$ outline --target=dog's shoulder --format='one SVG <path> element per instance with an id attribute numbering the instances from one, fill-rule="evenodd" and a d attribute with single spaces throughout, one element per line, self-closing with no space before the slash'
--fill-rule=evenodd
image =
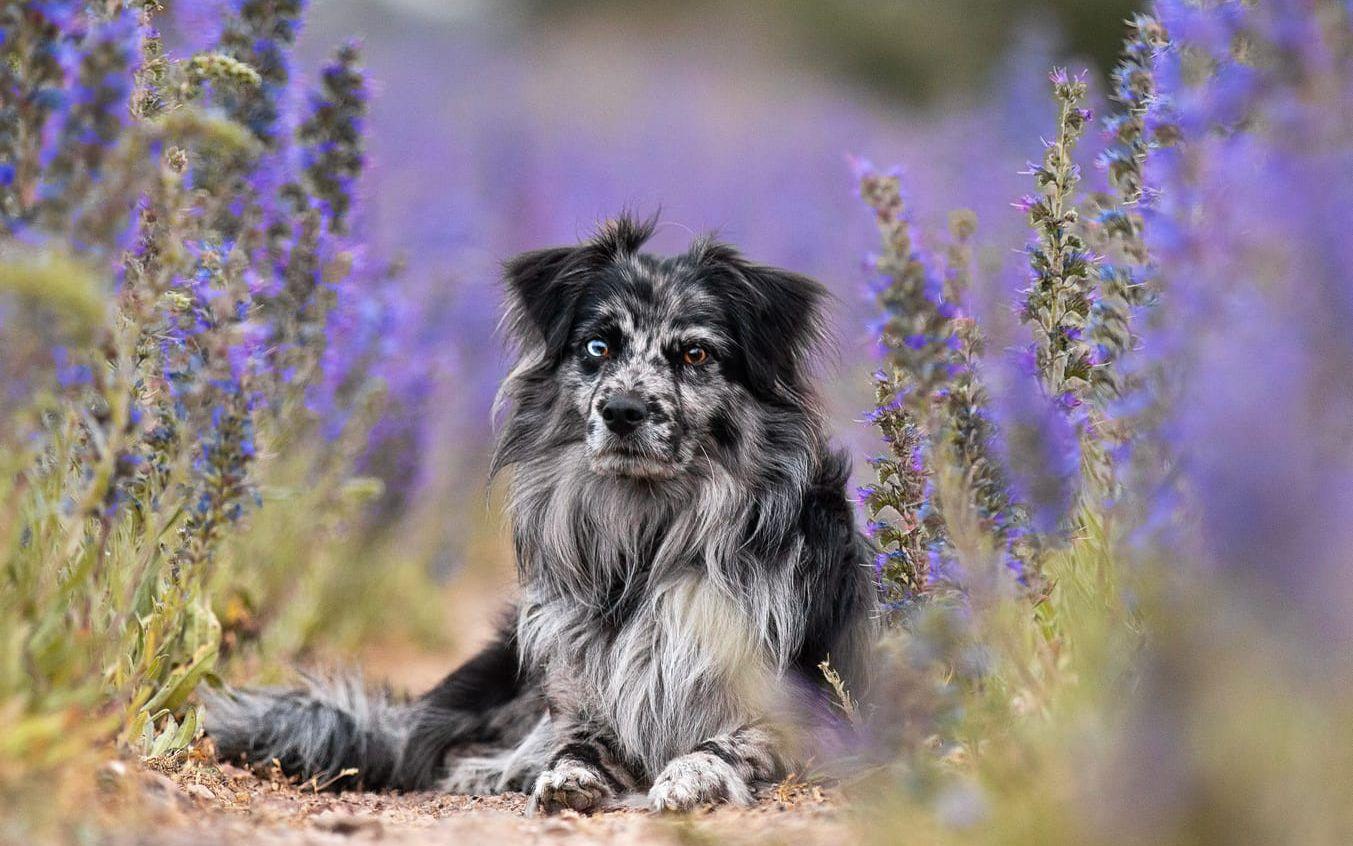
<path id="1" fill-rule="evenodd" d="M 817 470 L 805 493 L 803 517 L 809 516 L 810 512 L 820 512 L 825 509 L 827 514 L 834 522 L 844 523 L 853 529 L 854 515 L 847 492 L 851 469 L 849 456 L 844 450 L 828 447 L 822 449 L 817 457 Z"/>
<path id="2" fill-rule="evenodd" d="M 794 660 L 795 667 L 810 678 L 821 678 L 818 665 L 829 658 L 834 666 L 848 674 L 854 662 L 862 627 L 874 616 L 875 593 L 868 544 L 856 528 L 855 512 L 848 494 L 851 461 L 843 450 L 825 449 L 820 457 L 818 472 L 805 493 L 798 521 L 804 549 L 799 561 L 799 574 L 806 598 L 804 639 Z"/>

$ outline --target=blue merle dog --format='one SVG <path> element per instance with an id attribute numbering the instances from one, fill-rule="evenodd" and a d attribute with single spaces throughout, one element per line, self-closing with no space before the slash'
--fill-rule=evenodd
<path id="1" fill-rule="evenodd" d="M 801 740 L 827 708 L 820 663 L 828 659 L 851 687 L 860 687 L 873 618 L 874 592 L 868 554 L 846 495 L 848 460 L 830 449 L 806 370 L 822 336 L 824 288 L 804 276 L 748 262 L 729 246 L 703 238 L 682 255 L 665 259 L 640 251 L 654 224 L 621 217 L 583 244 L 525 253 L 507 264 L 508 327 L 520 353 L 499 397 L 508 413 L 494 455 L 493 473 L 512 468 L 510 503 L 521 598 L 492 643 L 421 698 L 406 702 L 370 694 L 353 682 L 311 683 L 298 690 L 231 691 L 208 700 L 208 729 L 223 756 L 278 763 L 290 773 L 327 780 L 351 768 L 364 786 L 479 793 L 525 790 L 534 811 L 594 810 L 642 796 L 656 810 L 686 810 L 705 803 L 749 803 L 755 786 L 775 781 L 800 764 Z"/>

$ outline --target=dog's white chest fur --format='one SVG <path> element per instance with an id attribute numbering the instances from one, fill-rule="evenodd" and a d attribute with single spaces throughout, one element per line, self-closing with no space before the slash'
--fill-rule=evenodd
<path id="1" fill-rule="evenodd" d="M 657 491 L 592 475 L 582 449 L 565 449 L 553 461 L 518 479 L 514 507 L 528 530 L 522 537 L 524 599 L 518 627 L 523 652 L 545 670 L 549 697 L 581 711 L 570 719 L 602 722 L 650 777 L 672 758 L 766 713 L 766 699 L 779 689 L 777 675 L 787 664 L 789 645 L 799 642 L 803 600 L 793 574 L 799 546 L 793 543 L 771 560 L 742 561 L 744 530 L 752 504 L 731 474 L 714 467 L 707 477 Z"/>
<path id="2" fill-rule="evenodd" d="M 545 605 L 527 605 L 522 616 L 523 643 L 544 659 L 551 684 L 587 716 L 609 724 L 626 752 L 653 774 L 668 761 L 713 736 L 736 728 L 762 709 L 759 700 L 772 686 L 773 662 L 743 609 L 701 574 L 691 574 L 672 581 L 647 599 L 648 607 L 634 613 L 616 631 L 599 628 L 593 612 L 559 599 Z"/>

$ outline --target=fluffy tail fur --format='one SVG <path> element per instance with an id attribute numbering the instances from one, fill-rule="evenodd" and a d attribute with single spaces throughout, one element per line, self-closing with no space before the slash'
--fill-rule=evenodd
<path id="1" fill-rule="evenodd" d="M 417 700 L 400 701 L 385 691 L 370 691 L 356 678 L 329 680 L 307 678 L 303 686 L 291 689 L 232 690 L 210 693 L 205 697 L 207 734 L 215 741 L 220 758 L 264 765 L 276 761 L 286 773 L 330 787 L 361 785 L 369 789 L 417 790 L 432 787 L 445 772 L 447 753 L 460 744 L 511 744 L 527 733 L 544 709 L 532 679 L 520 669 L 514 631 L 505 625 L 496 641 Z"/>
<path id="2" fill-rule="evenodd" d="M 359 783 L 371 787 L 418 787 L 431 776 L 408 764 L 409 741 L 419 717 L 420 703 L 392 701 L 386 691 L 369 691 L 355 678 L 327 680 L 307 678 L 303 687 L 292 689 L 232 690 L 206 695 L 206 727 L 223 759 L 242 759 L 261 766 L 275 760 L 286 773 L 322 783 Z"/>

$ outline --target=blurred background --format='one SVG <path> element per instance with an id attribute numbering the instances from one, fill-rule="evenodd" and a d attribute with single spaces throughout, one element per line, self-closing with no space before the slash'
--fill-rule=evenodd
<path id="1" fill-rule="evenodd" d="M 456 0 L 153 0 L 172 62 L 131 5 L 96 0 L 1 4 L 0 125 L 0 572 L 0 842 L 30 842 L 49 823 L 90 844 L 98 827 L 131 832 L 112 801 L 100 823 L 95 791 L 118 795 L 112 755 L 132 751 L 185 787 L 215 765 L 198 738 L 201 683 L 294 680 L 293 669 L 360 668 L 400 689 L 423 690 L 475 646 L 516 587 L 500 492 L 486 485 L 493 396 L 508 366 L 498 326 L 500 262 L 521 250 L 576 241 L 617 210 L 663 214 L 654 250 L 671 253 L 711 229 L 755 259 L 819 277 L 835 294 L 836 351 L 821 372 L 833 428 L 868 485 L 880 430 L 896 434 L 867 507 L 885 571 L 935 564 L 920 593 L 898 590 L 867 715 L 882 769 L 861 794 L 867 840 L 1005 844 L 1353 843 L 1353 603 L 1353 450 L 1350 446 L 1353 174 L 1353 6 L 1346 0 L 1156 0 L 1154 17 L 1123 26 L 1132 4 L 1115 2 L 584 2 Z M 870 390 L 885 336 L 899 380 L 931 368 L 944 344 L 906 332 L 900 316 L 935 312 L 938 279 L 970 264 L 941 234 L 957 208 L 977 216 L 972 322 L 951 329 L 984 349 L 942 385 L 945 413 L 919 468 L 895 402 Z M 1115 82 L 1114 138 L 1103 138 L 1105 71 L 1130 32 Z M 366 158 L 354 232 L 346 233 L 347 174 Z M 1082 128 L 1080 182 L 1062 157 Z M 335 45 L 360 38 L 371 103 L 351 50 Z M 137 57 L 144 57 L 129 122 L 123 111 Z M 1099 265 L 1093 293 L 1074 282 L 1087 264 Z M 294 62 L 289 44 L 304 6 L 305 27 Z M 890 285 L 887 330 L 875 297 Z"/>
<path id="2" fill-rule="evenodd" d="M 1024 167 L 1054 122 L 1046 74 L 1055 63 L 1090 70 L 1096 101 L 1121 42 L 1124 20 L 1140 5 L 1122 0 L 917 0 L 614 2 L 606 0 L 313 0 L 300 38 L 294 83 L 314 79 L 336 43 L 358 36 L 372 82 L 368 169 L 362 185 L 357 238 L 404 268 L 396 283 L 407 307 L 396 345 L 406 393 L 418 394 L 416 421 L 402 420 L 400 462 L 385 468 L 389 515 L 414 528 L 398 531 L 407 552 L 453 579 L 447 594 L 474 621 L 486 621 L 496 605 L 464 580 L 483 579 L 498 593 L 510 593 L 512 576 L 498 510 L 485 491 L 492 397 L 508 365 L 499 335 L 498 266 L 518 251 L 585 238 L 598 221 L 623 209 L 663 215 L 653 250 L 678 252 L 697 234 L 715 230 L 757 260 L 817 276 L 836 294 L 836 352 L 824 366 L 823 383 L 837 436 L 862 463 L 877 447 L 873 430 L 858 421 L 872 400 L 869 373 L 876 365 L 871 326 L 877 315 L 862 262 L 879 243 L 869 211 L 858 199 L 849 160 L 853 156 L 904 169 L 910 203 L 923 233 L 941 230 L 952 208 L 975 210 L 987 267 L 1017 259 L 1028 232 L 1011 202 L 1029 189 Z M 217 30 L 224 1 L 177 6 L 174 39 L 196 49 Z M 1009 309 L 1009 291 L 990 296 L 976 296 Z"/>

